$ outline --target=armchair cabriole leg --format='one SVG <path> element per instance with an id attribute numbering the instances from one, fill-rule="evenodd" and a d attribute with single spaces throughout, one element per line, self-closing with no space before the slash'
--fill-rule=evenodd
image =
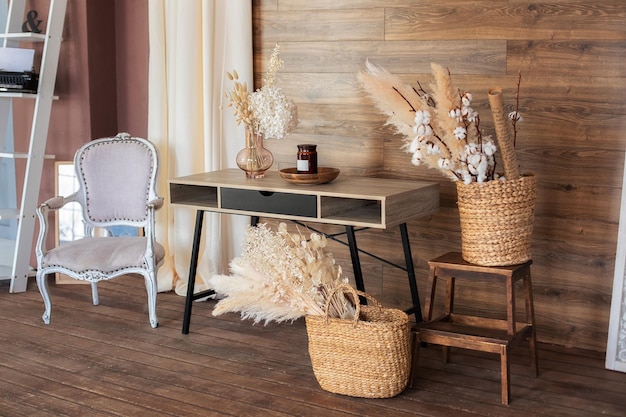
<path id="1" fill-rule="evenodd" d="M 36 279 L 39 290 L 44 302 L 45 310 L 43 316 L 42 314 L 42 319 L 45 324 L 50 324 L 51 308 L 51 302 L 48 291 L 47 280 L 47 275 L 41 271 L 38 271 L 36 275 Z"/>
<path id="2" fill-rule="evenodd" d="M 150 273 L 147 275 L 145 275 L 145 283 L 148 299 L 148 304 L 149 318 L 150 324 L 152 328 L 158 328 L 158 321 L 156 311 L 156 302 L 157 288 L 156 277 L 154 273 Z"/>

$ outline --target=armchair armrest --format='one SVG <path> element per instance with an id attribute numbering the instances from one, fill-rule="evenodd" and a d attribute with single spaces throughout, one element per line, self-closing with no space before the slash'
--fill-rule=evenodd
<path id="1" fill-rule="evenodd" d="M 159 197 L 157 198 L 152 200 L 148 202 L 148 206 L 153 208 L 156 210 L 160 209 L 162 207 L 164 202 L 164 198 L 163 197 Z"/>
<path id="2" fill-rule="evenodd" d="M 64 198 L 60 196 L 56 196 L 47 200 L 43 203 L 42 202 L 42 206 L 47 206 L 47 208 L 52 210 L 56 210 L 62 207 L 64 203 Z"/>
<path id="3" fill-rule="evenodd" d="M 76 193 L 66 197 L 61 196 L 57 196 L 50 198 L 40 205 L 40 209 L 45 206 L 50 210 L 58 210 L 66 204 L 70 202 L 76 201 Z"/>
<path id="4" fill-rule="evenodd" d="M 44 254 L 47 252 L 46 243 L 47 234 L 49 229 L 48 218 L 48 214 L 50 210 L 58 210 L 66 204 L 71 202 L 76 201 L 76 193 L 75 193 L 67 197 L 58 196 L 50 198 L 36 208 L 36 212 L 39 222 L 39 232 L 35 246 L 35 251 L 37 259 L 38 268 L 42 268 L 42 262 Z"/>

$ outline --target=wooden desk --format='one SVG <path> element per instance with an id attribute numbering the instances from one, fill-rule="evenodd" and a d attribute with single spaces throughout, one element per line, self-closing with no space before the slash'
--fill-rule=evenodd
<path id="1" fill-rule="evenodd" d="M 341 175 L 331 183 L 318 185 L 294 185 L 283 180 L 276 171 L 269 171 L 263 179 L 247 179 L 242 171 L 236 168 L 169 179 L 170 205 L 195 208 L 197 213 L 182 334 L 188 334 L 192 301 L 213 294 L 212 289 L 194 295 L 194 287 L 199 246 L 202 230 L 203 216 L 205 211 L 251 216 L 254 224 L 261 217 L 285 219 L 300 222 L 313 222 L 345 226 L 357 288 L 365 292 L 355 234 L 355 227 L 384 229 L 394 226 L 400 226 L 406 266 L 408 276 L 413 305 L 406 313 L 414 313 L 418 322 L 422 321 L 421 311 L 406 224 L 408 220 L 436 212 L 439 207 L 439 183 L 387 179 Z"/>

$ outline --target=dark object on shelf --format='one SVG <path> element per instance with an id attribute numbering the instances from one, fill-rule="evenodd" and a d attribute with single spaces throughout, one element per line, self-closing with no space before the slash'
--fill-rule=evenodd
<path id="1" fill-rule="evenodd" d="M 302 144 L 297 146 L 298 150 L 297 157 L 297 174 L 317 174 L 317 156 L 316 145 L 312 144 Z"/>
<path id="2" fill-rule="evenodd" d="M 9 91 L 14 92 L 37 93 L 38 83 L 38 74 L 31 72 L 16 72 L 0 71 L 0 92 L 7 92 Z"/>

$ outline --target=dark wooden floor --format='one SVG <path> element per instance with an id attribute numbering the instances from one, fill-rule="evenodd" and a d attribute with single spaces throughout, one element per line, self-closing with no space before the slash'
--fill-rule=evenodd
<path id="1" fill-rule="evenodd" d="M 316 381 L 308 358 L 306 329 L 302 320 L 292 324 L 254 325 L 234 314 L 217 318 L 211 316 L 213 301 L 195 303 L 190 335 L 181 335 L 181 326 L 184 298 L 171 293 L 159 294 L 157 307 L 161 326 L 154 330 L 149 326 L 142 278 L 124 277 L 100 285 L 100 306 L 91 305 L 89 285 L 51 285 L 53 303 L 52 322 L 48 327 L 41 322 L 43 304 L 34 282 L 30 283 L 27 293 L 9 294 L 6 287 L 0 287 L 0 416 L 148 416 L 154 415 L 193 416 L 455 416 L 626 416 L 626 374 L 605 370 L 603 354 L 544 345 L 540 345 L 540 374 L 538 378 L 530 378 L 526 349 L 515 348 L 511 372 L 512 400 L 509 406 L 501 406 L 498 356 L 464 351 L 453 351 L 452 363 L 442 364 L 438 349 L 430 347 L 421 352 L 418 385 L 391 399 L 364 399 L 341 396 L 322 391 Z"/>

